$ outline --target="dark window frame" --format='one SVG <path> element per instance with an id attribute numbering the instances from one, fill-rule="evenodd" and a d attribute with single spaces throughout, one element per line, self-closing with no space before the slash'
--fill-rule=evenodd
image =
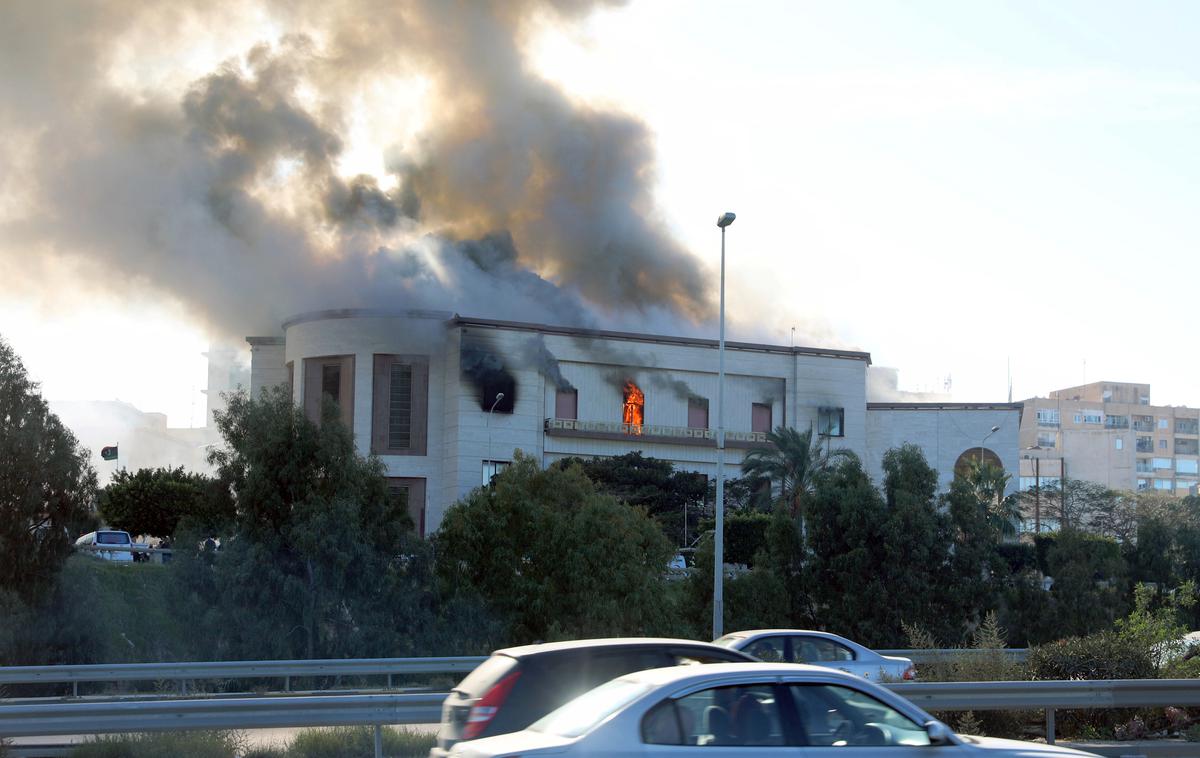
<path id="1" fill-rule="evenodd" d="M 428 454 L 429 357 L 424 355 L 396 354 L 374 354 L 373 361 L 371 452 L 377 455 L 395 455 L 424 456 Z M 393 447 L 392 424 L 392 393 L 393 367 L 398 365 L 411 368 L 411 389 L 409 415 L 409 444 L 405 447 Z"/>
<path id="2" fill-rule="evenodd" d="M 817 433 L 821 437 L 830 437 L 845 438 L 845 409 L 841 407 L 821 407 L 818 411 Z M 831 420 L 836 413 L 837 426 L 836 433 L 831 430 L 833 426 Z"/>
<path id="3" fill-rule="evenodd" d="M 343 424 L 353 433 L 354 409 L 355 355 L 351 354 L 318 356 L 303 359 L 303 406 L 306 417 L 319 425 L 322 421 L 322 411 L 325 388 L 326 367 L 338 366 L 339 382 L 337 403 Z"/>

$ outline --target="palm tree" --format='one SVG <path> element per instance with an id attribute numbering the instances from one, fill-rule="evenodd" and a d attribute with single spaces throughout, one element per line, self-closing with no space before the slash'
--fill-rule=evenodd
<path id="1" fill-rule="evenodd" d="M 992 463 L 973 460 L 969 464 L 967 479 L 972 486 L 981 505 L 985 510 L 989 524 L 995 532 L 1003 538 L 1015 536 L 1017 532 L 1017 527 L 1023 516 L 1016 495 L 1004 495 L 1011 478 L 1011 474 L 1006 473 L 1003 468 Z"/>
<path id="2" fill-rule="evenodd" d="M 814 442 L 812 429 L 801 432 L 794 428 L 779 426 L 772 432 L 767 433 L 767 446 L 752 449 L 746 454 L 742 466 L 743 475 L 750 477 L 759 477 L 769 480 L 780 488 L 776 502 L 782 503 L 797 520 L 803 534 L 806 497 L 812 493 L 817 474 L 829 467 L 834 460 L 854 456 L 851 451 L 843 449 L 828 451 L 819 439 Z"/>

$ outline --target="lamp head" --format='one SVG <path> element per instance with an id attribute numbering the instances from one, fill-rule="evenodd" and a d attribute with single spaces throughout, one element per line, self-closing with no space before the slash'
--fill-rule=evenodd
<path id="1" fill-rule="evenodd" d="M 993 433 L 998 431 L 1000 427 L 997 425 L 991 427 L 990 432 Z"/>
<path id="2" fill-rule="evenodd" d="M 503 392 L 499 392 L 496 396 L 496 400 L 497 402 L 503 399 L 504 397 L 505 396 Z M 995 429 L 992 430 L 995 431 Z"/>
<path id="3" fill-rule="evenodd" d="M 730 212 L 726 212 L 717 219 L 717 227 L 724 228 L 732 224 L 736 217 L 734 213 Z"/>

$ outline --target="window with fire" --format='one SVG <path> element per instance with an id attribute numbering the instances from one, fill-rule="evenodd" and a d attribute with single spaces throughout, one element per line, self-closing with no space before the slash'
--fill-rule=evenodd
<path id="1" fill-rule="evenodd" d="M 643 391 L 631 380 L 627 380 L 624 387 L 624 395 L 622 423 L 626 426 L 626 432 L 630 434 L 641 434 L 644 423 L 644 413 L 645 397 Z"/>

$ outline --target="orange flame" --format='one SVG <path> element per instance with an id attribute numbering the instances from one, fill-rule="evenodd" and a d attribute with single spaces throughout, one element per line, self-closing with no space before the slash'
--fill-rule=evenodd
<path id="1" fill-rule="evenodd" d="M 641 434 L 644 421 L 644 393 L 631 381 L 627 381 L 625 385 L 625 396 L 623 410 L 623 423 L 629 426 L 629 434 Z"/>

